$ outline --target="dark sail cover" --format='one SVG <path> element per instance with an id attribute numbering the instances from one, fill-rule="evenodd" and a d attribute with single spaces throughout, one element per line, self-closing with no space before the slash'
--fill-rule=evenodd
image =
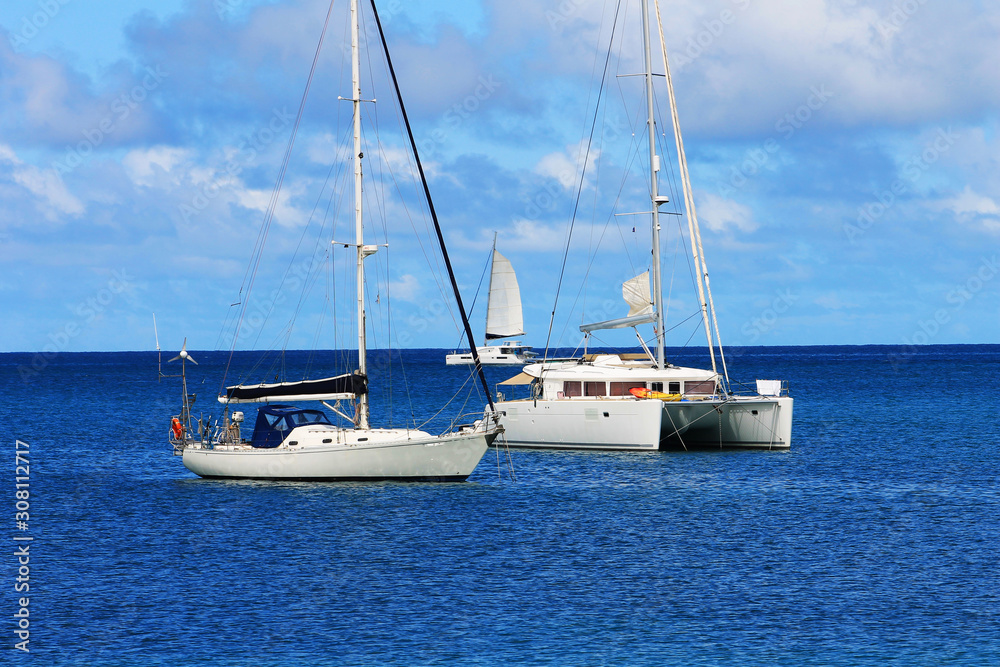
<path id="1" fill-rule="evenodd" d="M 240 385 L 227 387 L 225 396 L 220 396 L 220 402 L 263 402 L 277 400 L 323 400 L 367 394 L 367 377 L 359 372 L 329 378 L 292 382 L 252 385 Z"/>

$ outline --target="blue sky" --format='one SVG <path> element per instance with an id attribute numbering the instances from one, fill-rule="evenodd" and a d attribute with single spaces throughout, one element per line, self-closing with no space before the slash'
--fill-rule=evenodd
<path id="1" fill-rule="evenodd" d="M 664 25 L 723 342 L 731 345 L 1000 343 L 1000 142 L 996 133 L 1000 93 L 1000 7 L 992 3 L 907 0 L 685 0 L 663 3 Z M 176 347 L 186 335 L 191 349 L 215 348 L 239 289 L 281 159 L 328 2 L 307 0 L 105 0 L 6 0 L 0 9 L 0 302 L 4 315 L 0 352 L 152 349 L 154 312 L 164 348 Z M 567 228 L 576 195 L 580 149 L 593 114 L 594 72 L 606 53 L 610 5 L 594 0 L 411 3 L 378 1 L 415 131 L 432 175 L 431 186 L 467 302 L 476 291 L 494 233 L 521 280 L 528 344 L 544 345 Z M 553 336 L 559 344 L 576 345 L 581 320 L 621 316 L 620 283 L 645 269 L 643 226 L 606 213 L 581 213 Z M 317 80 L 296 146 L 301 150 L 277 211 L 275 230 L 290 239 L 273 256 L 285 266 L 314 205 L 315 187 L 332 162 L 316 156 L 332 143 L 328 114 L 344 90 L 331 55 Z M 450 316 L 435 306 L 439 293 L 417 244 L 391 244 L 378 270 L 394 290 L 394 345 L 452 348 L 459 340 Z M 627 166 L 637 104 L 629 99 L 635 79 L 617 78 L 609 88 L 601 166 L 589 165 L 580 205 L 642 195 L 642 173 Z M 686 260 L 670 235 L 664 243 L 673 321 L 683 322 L 694 304 L 679 288 Z M 626 43 L 615 72 L 631 73 L 636 62 Z M 633 333 L 608 333 L 601 342 L 630 344 Z M 670 343 L 684 345 L 692 329 L 683 323 Z M 618 190 L 622 172 L 637 176 L 634 187 Z M 304 347 L 316 337 L 290 338 L 291 347 Z M 626 139 L 621 154 L 610 143 L 615 134 Z M 620 203 L 617 212 L 644 210 L 637 204 Z M 482 304 L 472 318 L 481 336 Z M 327 37 L 335 45 L 343 34 L 338 26 Z"/>

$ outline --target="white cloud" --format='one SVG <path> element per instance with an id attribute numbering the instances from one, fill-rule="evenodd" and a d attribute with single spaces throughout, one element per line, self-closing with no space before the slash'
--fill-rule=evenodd
<path id="1" fill-rule="evenodd" d="M 4 162 L 15 165 L 19 165 L 23 163 L 21 161 L 17 156 L 11 147 L 6 145 L 0 144 L 0 162 Z"/>
<path id="2" fill-rule="evenodd" d="M 281 192 L 274 209 L 273 220 L 283 227 L 297 227 L 305 224 L 307 218 L 304 213 L 293 206 L 290 201 L 291 197 L 290 189 L 287 185 Z M 272 190 L 243 189 L 235 194 L 235 198 L 238 203 L 246 208 L 259 211 L 263 213 L 267 211 L 270 205 L 272 197 Z"/>
<path id="3" fill-rule="evenodd" d="M 971 186 L 967 185 L 963 191 L 955 197 L 944 201 L 947 207 L 958 215 L 995 215 L 1000 214 L 1000 208 L 992 198 L 977 194 L 972 191 Z"/>
<path id="4" fill-rule="evenodd" d="M 540 175 L 552 178 L 559 182 L 562 187 L 568 190 L 573 190 L 578 186 L 580 170 L 586 158 L 591 167 L 599 157 L 600 151 L 596 149 L 591 150 L 588 157 L 585 141 L 581 141 L 578 145 L 568 145 L 564 151 L 553 152 L 543 156 L 535 166 L 534 171 Z"/>
<path id="5" fill-rule="evenodd" d="M 699 196 L 696 204 L 699 222 L 704 222 L 712 231 L 732 231 L 736 230 L 747 233 L 755 231 L 759 226 L 753 219 L 752 213 L 749 208 L 736 202 L 711 193 L 707 193 Z"/>
<path id="6" fill-rule="evenodd" d="M 422 287 L 418 279 L 410 274 L 405 274 L 397 280 L 390 283 L 389 288 L 389 295 L 395 300 L 400 300 L 412 303 L 420 303 L 420 296 L 422 292 Z"/>
<path id="7" fill-rule="evenodd" d="M 10 180 L 34 196 L 35 204 L 47 219 L 54 222 L 59 221 L 62 215 L 80 216 L 85 210 L 84 204 L 68 190 L 59 173 L 54 168 L 42 168 L 24 163 L 10 146 L 0 144 L 0 163 L 11 164 Z"/>
<path id="8" fill-rule="evenodd" d="M 180 148 L 165 146 L 157 146 L 152 148 L 132 150 L 123 157 L 122 163 L 131 179 L 136 185 L 145 186 L 153 186 L 158 180 L 159 171 L 169 176 L 176 166 L 190 158 L 191 151 Z M 179 179 L 175 174 L 171 179 L 176 184 Z"/>
<path id="9" fill-rule="evenodd" d="M 310 138 L 306 148 L 306 154 L 309 159 L 317 164 L 326 165 L 331 165 L 336 161 L 342 161 L 348 158 L 346 150 L 344 146 L 333 134 L 326 132 Z"/>
<path id="10" fill-rule="evenodd" d="M 932 204 L 930 208 L 952 212 L 958 220 L 972 227 L 978 227 L 988 232 L 993 233 L 1000 231 L 1000 206 L 993 198 L 976 193 L 969 184 L 964 189 L 954 197 L 942 200 L 936 204 Z"/>
<path id="11" fill-rule="evenodd" d="M 841 310 L 858 308 L 860 304 L 850 301 L 846 301 L 841 294 L 832 292 L 818 296 L 813 300 L 815 304 L 820 306 L 829 310 Z"/>
<path id="12" fill-rule="evenodd" d="M 499 232 L 498 245 L 502 245 L 503 249 L 520 250 L 532 250 L 547 253 L 561 252 L 566 240 L 566 229 L 563 225 L 556 227 L 525 219 L 513 220 L 510 228 Z"/>

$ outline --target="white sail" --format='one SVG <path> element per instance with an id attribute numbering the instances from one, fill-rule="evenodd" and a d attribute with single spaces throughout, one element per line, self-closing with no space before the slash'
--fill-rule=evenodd
<path id="1" fill-rule="evenodd" d="M 597 330 L 612 329 L 637 326 L 655 321 L 656 317 L 653 307 L 649 279 L 649 271 L 624 282 L 622 286 L 622 295 L 630 308 L 627 317 L 583 325 L 579 327 L 581 332 L 587 333 Z"/>
<path id="2" fill-rule="evenodd" d="M 624 300 L 629 304 L 630 308 L 628 315 L 629 317 L 653 313 L 653 307 L 649 279 L 649 270 L 623 283 L 622 292 Z"/>
<path id="3" fill-rule="evenodd" d="M 511 262 L 494 249 L 493 255 L 487 319 L 485 336 L 486 340 L 524 335 L 522 308 L 518 283 Z"/>

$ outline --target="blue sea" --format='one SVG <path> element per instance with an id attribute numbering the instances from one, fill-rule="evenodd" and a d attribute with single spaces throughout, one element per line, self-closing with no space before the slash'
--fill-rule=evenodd
<path id="1" fill-rule="evenodd" d="M 511 451 L 512 475 L 504 456 L 491 449 L 465 483 L 278 483 L 200 480 L 188 472 L 167 445 L 168 418 L 180 408 L 179 378 L 158 378 L 156 353 L 0 354 L 0 414 L 8 428 L 0 609 L 5 664 L 68 665 L 981 665 L 1000 664 L 1000 420 L 994 379 L 1000 369 L 1000 345 L 915 347 L 773 347 L 730 350 L 730 374 L 751 384 L 755 378 L 786 379 L 796 401 L 792 450 L 635 453 Z M 410 350 L 376 359 L 372 376 L 374 421 L 426 419 L 469 380 L 467 369 L 445 367 L 443 350 Z M 226 353 L 192 351 L 200 365 L 187 367 L 198 414 L 214 412 Z M 274 374 L 308 368 L 338 373 L 342 353 L 286 354 Z M 30 459 L 30 520 L 19 530 L 14 482 L 17 450 Z M 28 598 L 30 655 L 15 649 L 21 596 Z M 29 545 L 29 592 L 14 592 L 20 566 L 14 550 Z M 672 350 L 675 364 L 702 363 L 700 351 Z M 448 407 L 480 411 L 481 398 Z M 390 378 L 409 394 L 379 389 Z M 491 383 L 511 372 L 491 369 Z"/>

